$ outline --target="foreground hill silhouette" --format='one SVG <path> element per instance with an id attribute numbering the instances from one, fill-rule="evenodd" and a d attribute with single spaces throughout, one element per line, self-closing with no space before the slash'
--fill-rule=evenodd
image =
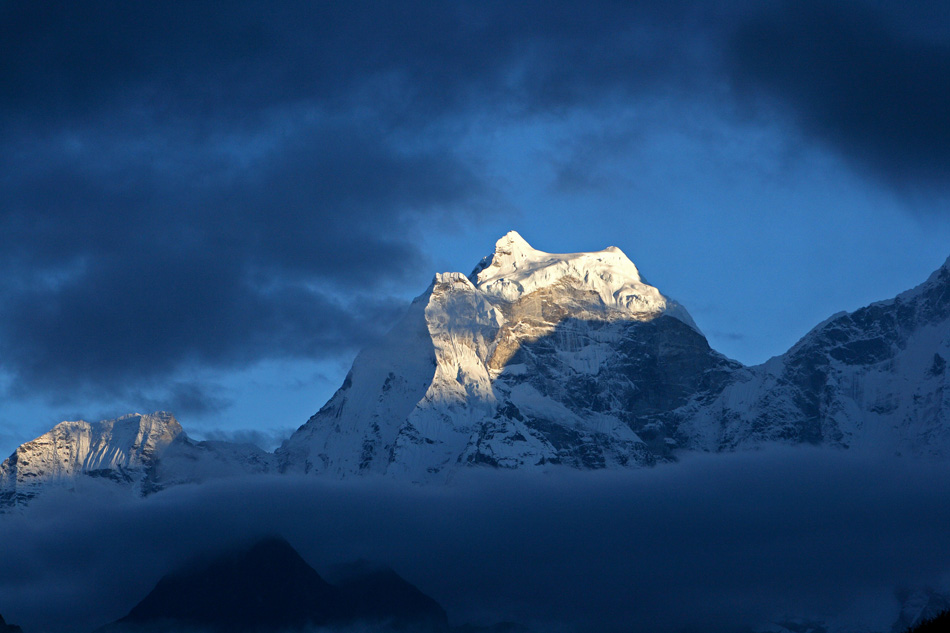
<path id="1" fill-rule="evenodd" d="M 96 633 L 167 633 L 179 631 L 194 633 L 284 633 L 317 629 L 324 631 L 355 629 L 380 632 L 429 633 L 504 631 L 527 631 L 521 627 L 509 624 L 488 628 L 466 626 L 461 629 L 450 629 L 445 611 L 437 602 L 388 568 L 361 563 L 338 567 L 335 571 L 335 583 L 329 583 L 304 561 L 288 542 L 281 538 L 271 537 L 207 562 L 197 563 L 163 577 L 152 591 L 123 618 L 100 629 Z"/>
<path id="2" fill-rule="evenodd" d="M 2 615 L 0 615 L 0 633 L 22 633 L 21 627 L 14 625 L 6 623 Z"/>
<path id="3" fill-rule="evenodd" d="M 946 611 L 941 614 L 914 627 L 908 630 L 907 633 L 950 633 L 950 611 Z"/>

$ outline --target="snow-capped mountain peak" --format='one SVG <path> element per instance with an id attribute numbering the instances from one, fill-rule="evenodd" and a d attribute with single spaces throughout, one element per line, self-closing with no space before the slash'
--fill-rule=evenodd
<path id="1" fill-rule="evenodd" d="M 641 283 L 639 272 L 636 267 L 618 247 L 611 246 L 601 251 L 557 254 L 544 252 L 533 248 L 517 231 L 511 231 L 496 242 L 493 254 L 483 259 L 483 263 L 472 274 L 473 282 L 483 289 L 501 277 L 514 281 L 533 281 L 530 287 L 534 288 L 557 276 L 553 274 L 538 275 L 543 271 L 552 268 L 557 272 L 564 274 L 582 272 L 611 272 L 627 281 L 634 283 Z M 573 266 L 563 266 L 567 262 L 574 262 Z"/>
<path id="2" fill-rule="evenodd" d="M 514 230 L 498 240 L 493 254 L 483 259 L 469 278 L 479 291 L 491 297 L 514 303 L 526 295 L 558 285 L 567 285 L 596 296 L 602 309 L 606 311 L 623 311 L 623 318 L 649 320 L 663 314 L 675 317 L 698 331 L 696 325 L 684 308 L 644 281 L 635 265 L 619 248 L 612 246 L 600 251 L 557 254 L 536 250 Z"/>
<path id="3" fill-rule="evenodd" d="M 557 463 L 594 467 L 631 463 L 650 463 L 676 444 L 652 417 L 644 439 L 637 434 L 650 416 L 683 401 L 694 384 L 719 380 L 722 368 L 735 365 L 712 351 L 686 311 L 643 280 L 634 264 L 616 246 L 594 252 L 555 254 L 534 249 L 515 231 L 497 241 L 494 251 L 467 277 L 459 273 L 440 273 L 381 344 L 359 354 L 343 386 L 325 406 L 277 451 L 282 470 L 348 475 L 366 473 L 385 473 L 415 481 L 446 478 L 459 467 L 481 463 L 510 468 Z M 689 357 L 674 389 L 653 390 L 654 365 L 674 356 Z"/>
<path id="4" fill-rule="evenodd" d="M 106 478 L 119 482 L 131 483 L 145 471 L 149 464 L 178 438 L 184 436 L 182 428 L 176 419 L 168 412 L 161 411 L 149 415 L 131 414 L 115 419 L 92 423 L 82 420 L 61 422 L 48 432 L 18 448 L 0 467 L 0 498 L 9 501 L 29 499 L 48 484 L 73 480 L 81 474 Z"/>
<path id="5" fill-rule="evenodd" d="M 467 466 L 533 470 L 559 464 L 584 469 L 638 466 L 673 460 L 682 451 L 728 451 L 771 443 L 818 444 L 950 457 L 950 259 L 917 288 L 850 313 L 838 313 L 815 328 L 790 350 L 760 366 L 746 367 L 712 350 L 685 310 L 648 283 L 620 249 L 561 254 L 538 251 L 514 231 L 498 240 L 494 251 L 468 276 L 458 272 L 439 273 L 380 342 L 360 352 L 336 394 L 272 455 L 253 447 L 189 439 L 169 414 L 137 415 L 99 423 L 69 422 L 26 444 L 0 466 L 0 504 L 28 500 L 44 486 L 68 479 L 108 479 L 146 495 L 172 485 L 217 477 L 274 471 L 320 474 L 335 478 L 377 473 L 412 482 L 445 481 Z"/>
<path id="6" fill-rule="evenodd" d="M 109 482 L 133 489 L 143 495 L 158 491 L 170 485 L 200 481 L 217 477 L 269 471 L 274 457 L 254 446 L 219 442 L 197 442 L 187 437 L 180 424 L 171 413 L 160 411 L 152 414 L 130 414 L 114 419 L 90 423 L 83 420 L 61 422 L 48 432 L 22 445 L 0 465 L 0 507 L 27 502 L 48 487 L 62 486 L 73 488 L 80 482 Z"/>

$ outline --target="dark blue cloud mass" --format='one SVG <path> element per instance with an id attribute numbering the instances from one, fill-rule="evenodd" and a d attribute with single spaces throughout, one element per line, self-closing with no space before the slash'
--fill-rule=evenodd
<path id="1" fill-rule="evenodd" d="M 170 489 L 143 500 L 51 493 L 38 500 L 22 515 L 3 517 L 0 539 L 18 546 L 0 548 L 0 607 L 5 617 L 29 630 L 82 633 L 126 614 L 162 576 L 195 556 L 207 556 L 265 535 L 281 534 L 323 575 L 337 564 L 363 559 L 386 564 L 444 605 L 453 624 L 515 620 L 531 625 L 533 630 L 572 633 L 738 633 L 790 616 L 831 622 L 838 616 L 859 630 L 888 630 L 898 617 L 900 588 L 945 588 L 950 561 L 945 527 L 949 519 L 947 466 L 878 455 L 860 455 L 833 450 L 785 449 L 733 455 L 694 456 L 677 464 L 631 472 L 555 472 L 543 477 L 512 473 L 474 472 L 451 487 L 426 488 L 376 480 L 330 482 L 314 477 L 261 477 Z"/>
<path id="2" fill-rule="evenodd" d="M 737 27 L 728 48 L 730 70 L 739 87 L 752 93 L 771 97 L 805 130 L 843 152 L 850 159 L 900 186 L 915 188 L 937 186 L 944 189 L 950 181 L 950 34 L 950 14 L 945 3 L 929 2 L 897 5 L 880 3 L 806 1 L 768 3 Z"/>
<path id="3" fill-rule="evenodd" d="M 425 225 L 463 226 L 504 209 L 489 160 L 459 142 L 478 125 L 494 130 L 536 119 L 627 107 L 644 99 L 702 103 L 727 112 L 785 113 L 790 129 L 800 128 L 890 182 L 945 191 L 950 181 L 948 39 L 920 9 L 865 3 L 789 3 L 603 2 L 578 7 L 575 2 L 339 3 L 219 3 L 35 2 L 0 4 L 0 363 L 12 380 L 11 394 L 122 394 L 175 379 L 183 367 L 235 368 L 270 358 L 326 358 L 357 348 L 386 328 L 408 290 L 418 291 L 429 273 L 418 230 Z M 582 138 L 582 159 L 562 165 L 561 185 L 569 189 L 603 182 L 587 172 L 638 136 L 636 127 Z M 197 409 L 214 400 L 193 394 Z"/>

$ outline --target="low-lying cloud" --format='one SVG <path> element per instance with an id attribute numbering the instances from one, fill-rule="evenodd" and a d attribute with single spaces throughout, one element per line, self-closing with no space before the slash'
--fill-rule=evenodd
<path id="1" fill-rule="evenodd" d="M 199 435 L 208 440 L 229 442 L 241 444 L 251 444 L 267 451 L 272 451 L 281 445 L 296 429 L 292 427 L 287 428 L 263 430 L 255 429 L 226 429 L 216 428 L 199 431 Z"/>
<path id="2" fill-rule="evenodd" d="M 212 552 L 267 534 L 282 534 L 323 574 L 336 563 L 365 559 L 386 563 L 444 605 L 454 623 L 516 620 L 542 631 L 741 631 L 788 614 L 828 619 L 845 613 L 881 630 L 890 627 L 899 613 L 895 592 L 900 587 L 939 586 L 950 569 L 950 503 L 950 467 L 894 458 L 872 458 L 831 450 L 797 449 L 689 458 L 677 465 L 613 473 L 562 472 L 544 476 L 491 472 L 473 474 L 446 488 L 406 487 L 383 481 L 329 482 L 314 478 L 267 477 L 168 490 L 141 502 L 65 495 L 40 499 L 23 516 L 7 515 L 0 519 L 0 613 L 30 631 L 86 631 L 125 614 L 163 574 L 197 554 Z"/>

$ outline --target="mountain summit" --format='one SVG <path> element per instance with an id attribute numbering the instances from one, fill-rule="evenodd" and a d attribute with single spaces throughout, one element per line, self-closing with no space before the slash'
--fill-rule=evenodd
<path id="1" fill-rule="evenodd" d="M 0 507 L 25 503 L 48 486 L 114 485 L 146 495 L 180 483 L 267 472 L 308 473 L 334 478 L 376 474 L 411 482 L 444 482 L 470 466 L 504 469 L 546 469 L 556 465 L 584 469 L 635 467 L 675 460 L 684 451 L 724 452 L 775 444 L 817 444 L 853 449 L 950 459 L 950 258 L 918 287 L 850 313 L 837 313 L 817 326 L 786 353 L 749 368 L 712 350 L 686 310 L 643 279 L 635 265 L 615 246 L 596 252 L 553 254 L 534 249 L 518 233 L 509 232 L 470 274 L 441 272 L 379 343 L 362 351 L 335 395 L 272 455 L 250 445 L 191 441 L 170 414 L 132 415 L 96 423 L 66 422 L 20 448 L 0 466 Z"/>
<path id="2" fill-rule="evenodd" d="M 634 264 L 616 247 L 589 253 L 553 254 L 534 249 L 514 231 L 498 240 L 493 254 L 483 259 L 471 275 L 441 272 L 379 345 L 360 353 L 339 392 L 277 451 L 281 470 L 295 472 L 324 472 L 337 477 L 369 473 L 384 473 L 414 481 L 443 480 L 462 467 L 483 464 L 504 469 L 561 464 L 584 468 L 651 464 L 668 457 L 677 443 L 667 423 L 667 413 L 682 405 L 694 391 L 715 388 L 738 364 L 711 350 L 686 310 L 643 280 Z"/>
<path id="3" fill-rule="evenodd" d="M 543 289 L 562 284 L 595 293 L 604 310 L 619 310 L 638 320 L 649 320 L 664 313 L 679 319 L 698 330 L 686 310 L 666 297 L 642 279 L 637 268 L 619 248 L 612 246 L 598 252 L 562 254 L 552 254 L 534 249 L 514 230 L 497 241 L 493 254 L 483 259 L 468 278 L 479 291 L 495 298 L 511 302 Z M 592 306 L 598 302 L 591 297 Z"/>
<path id="4" fill-rule="evenodd" d="M 681 451 L 730 451 L 775 443 L 828 445 L 845 448 L 949 457 L 950 449 L 950 259 L 919 286 L 892 299 L 828 318 L 786 353 L 758 366 L 745 367 L 712 350 L 686 310 L 644 280 L 634 264 L 616 247 L 589 253 L 553 254 L 534 249 L 515 231 L 503 236 L 469 276 L 442 272 L 380 344 L 359 354 L 340 391 L 276 452 L 281 471 L 323 473 L 335 477 L 376 473 L 412 481 L 443 481 L 464 467 L 483 465 L 506 469 L 544 468 L 557 464 L 586 469 L 649 465 L 674 459 Z"/>

